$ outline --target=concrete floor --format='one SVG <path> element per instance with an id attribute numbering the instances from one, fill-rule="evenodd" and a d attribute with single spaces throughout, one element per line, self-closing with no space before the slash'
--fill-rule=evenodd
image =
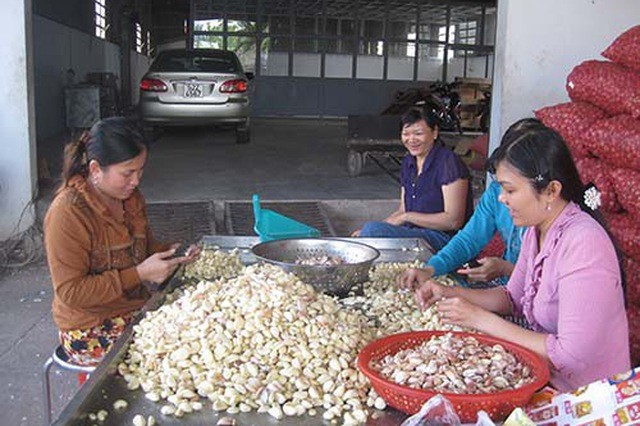
<path id="1" fill-rule="evenodd" d="M 399 192 L 398 184 L 374 164 L 366 166 L 361 177 L 351 178 L 346 173 L 346 121 L 255 119 L 252 124 L 252 143 L 245 145 L 235 145 L 233 132 L 201 129 L 169 129 L 152 144 L 150 157 L 141 188 L 148 201 L 211 200 L 249 200 L 252 193 L 259 193 L 263 200 L 352 200 L 370 215 L 394 208 Z M 52 291 L 46 264 L 43 260 L 27 267 L 5 271 L 0 277 L 0 387 L 3 396 L 0 400 L 1 425 L 42 425 L 41 369 L 43 364 L 57 344 L 57 331 L 52 319 L 50 310 Z M 75 374 L 57 371 L 52 376 L 55 413 L 59 412 L 77 389 Z M 58 175 L 62 145 L 61 138 L 49 144 L 49 166 L 52 176 Z M 53 184 L 44 187 L 38 209 L 44 212 L 52 196 Z M 371 199 L 375 209 L 363 208 L 367 203 Z"/>
<path id="2" fill-rule="evenodd" d="M 153 145 L 141 189 L 149 201 L 174 200 L 250 200 L 252 194 L 257 193 L 265 200 L 390 199 L 399 197 L 399 187 L 391 178 L 373 164 L 368 165 L 361 176 L 350 178 L 346 170 L 347 149 L 346 145 L 347 129 L 345 120 L 332 120 L 252 119 L 252 140 L 250 144 L 242 145 L 235 144 L 233 131 L 209 131 L 201 129 L 167 129 Z"/>

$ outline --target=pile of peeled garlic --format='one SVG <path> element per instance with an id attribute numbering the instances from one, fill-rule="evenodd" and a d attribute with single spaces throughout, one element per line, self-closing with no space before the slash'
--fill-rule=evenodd
<path id="1" fill-rule="evenodd" d="M 131 390 L 142 388 L 147 399 L 161 403 L 161 414 L 179 416 L 202 409 L 205 403 L 211 404 L 213 410 L 232 414 L 256 410 L 281 420 L 284 416 L 316 415 L 321 409 L 325 420 L 341 420 L 344 425 L 364 424 L 369 414 L 368 408 L 385 409 L 386 403 L 371 388 L 367 378 L 356 369 L 356 355 L 365 344 L 383 335 L 418 329 L 452 329 L 442 325 L 435 310 L 419 311 L 412 296 L 398 291 L 390 278 L 413 264 L 379 264 L 372 270 L 371 281 L 364 285 L 367 303 L 354 308 L 336 298 L 318 292 L 292 275 L 275 266 L 267 264 L 243 267 L 235 253 L 205 250 L 202 257 L 183 275 L 195 281 L 169 294 L 161 307 L 148 313 L 134 328 L 134 335 L 125 360 L 118 368 Z"/>

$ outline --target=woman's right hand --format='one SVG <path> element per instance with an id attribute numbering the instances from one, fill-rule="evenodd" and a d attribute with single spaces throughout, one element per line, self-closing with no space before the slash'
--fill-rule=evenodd
<path id="1" fill-rule="evenodd" d="M 155 283 L 162 283 L 173 274 L 178 267 L 185 259 L 184 257 L 170 258 L 175 253 L 175 248 L 172 248 L 166 251 L 155 253 L 136 266 L 137 271 L 141 281 L 147 281 Z"/>
<path id="2" fill-rule="evenodd" d="M 425 268 L 410 268 L 401 273 L 397 278 L 396 281 L 399 288 L 412 291 L 419 287 L 423 283 L 433 277 L 434 271 L 432 267 Z"/>
<path id="3" fill-rule="evenodd" d="M 452 288 L 441 285 L 432 280 L 428 280 L 428 281 L 416 289 L 414 295 L 416 301 L 420 309 L 424 310 L 428 308 L 438 301 L 454 296 L 451 292 Z"/>

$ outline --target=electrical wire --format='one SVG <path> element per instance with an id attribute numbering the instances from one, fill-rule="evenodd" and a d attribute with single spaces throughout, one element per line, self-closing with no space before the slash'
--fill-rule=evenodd
<path id="1" fill-rule="evenodd" d="M 41 227 L 37 222 L 22 232 L 17 232 L 24 218 L 25 214 L 33 208 L 38 195 L 37 185 L 30 200 L 24 207 L 17 222 L 8 239 L 0 242 L 0 274 L 9 269 L 17 269 L 38 261 L 44 257 L 43 234 Z"/>

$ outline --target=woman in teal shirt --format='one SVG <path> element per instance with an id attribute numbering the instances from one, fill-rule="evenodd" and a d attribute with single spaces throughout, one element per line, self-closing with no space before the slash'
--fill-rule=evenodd
<path id="1" fill-rule="evenodd" d="M 417 282 L 422 283 L 434 276 L 450 273 L 459 268 L 457 272 L 468 277 L 468 281 L 505 285 L 512 271 L 520 251 L 521 241 L 524 229 L 515 226 L 506 206 L 497 199 L 501 190 L 498 182 L 491 182 L 481 198 L 473 214 L 465 226 L 436 254 L 430 258 L 425 267 L 421 269 L 412 269 L 399 280 L 399 285 L 403 287 L 410 287 Z M 503 258 L 489 257 L 479 259 L 480 266 L 472 268 L 460 268 L 464 263 L 474 259 L 493 237 L 497 231 L 500 235 L 506 247 Z M 508 129 L 503 138 L 503 144 L 508 144 L 512 142 L 511 135 L 518 130 L 541 127 L 540 122 L 534 119 L 524 119 L 515 123 Z M 461 284 L 468 285 L 467 280 L 462 280 Z"/>
<path id="2" fill-rule="evenodd" d="M 481 198 L 472 216 L 464 228 L 460 231 L 435 255 L 429 259 L 424 270 L 428 278 L 452 272 L 468 261 L 475 258 L 497 232 L 505 243 L 506 248 L 502 258 L 490 257 L 479 259 L 480 267 L 458 269 L 459 273 L 467 276 L 470 281 L 482 281 L 486 282 L 497 280 L 496 284 L 505 285 L 520 252 L 521 239 L 524 229 L 515 226 L 507 208 L 497 200 L 500 193 L 500 185 L 496 182 L 491 182 Z"/>

